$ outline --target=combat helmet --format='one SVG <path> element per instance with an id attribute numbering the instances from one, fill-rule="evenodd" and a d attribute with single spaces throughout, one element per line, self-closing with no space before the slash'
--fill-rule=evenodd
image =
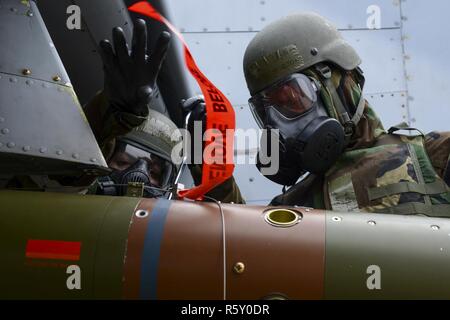
<path id="1" fill-rule="evenodd" d="M 299 72 L 319 63 L 324 62 L 331 62 L 345 70 L 352 70 L 360 66 L 361 60 L 356 52 L 343 38 L 335 26 L 325 18 L 315 13 L 305 12 L 287 16 L 270 24 L 259 32 L 251 41 L 246 50 L 243 63 L 246 82 L 251 96 L 279 80 L 295 72 Z"/>
<path id="2" fill-rule="evenodd" d="M 164 177 L 161 183 L 163 188 L 174 184 L 179 177 L 179 173 L 181 168 L 181 161 L 174 159 L 173 154 L 174 148 L 182 142 L 182 136 L 180 131 L 176 125 L 165 115 L 157 111 L 150 109 L 147 119 L 143 124 L 135 128 L 127 134 L 117 138 L 117 144 L 130 145 L 140 150 L 147 152 L 152 155 L 155 155 L 164 161 Z"/>

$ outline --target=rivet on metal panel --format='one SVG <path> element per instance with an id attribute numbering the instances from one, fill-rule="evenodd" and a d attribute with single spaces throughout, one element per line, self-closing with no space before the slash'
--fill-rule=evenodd
<path id="1" fill-rule="evenodd" d="M 148 211 L 144 210 L 138 210 L 137 212 L 136 210 L 135 216 L 139 218 L 144 218 L 148 216 L 149 215 Z"/>
<path id="2" fill-rule="evenodd" d="M 56 153 L 58 155 L 62 155 L 63 153 L 63 151 L 61 150 L 57 150 Z"/>
<path id="3" fill-rule="evenodd" d="M 61 77 L 57 75 L 52 78 L 53 80 L 53 81 L 57 82 L 61 81 Z"/>
<path id="4" fill-rule="evenodd" d="M 264 0 L 260 1 L 260 4 L 263 5 L 266 3 Z"/>
<path id="5" fill-rule="evenodd" d="M 10 80 L 11 83 L 17 83 L 18 82 L 17 78 L 11 77 Z"/>
<path id="6" fill-rule="evenodd" d="M 28 76 L 32 74 L 32 71 L 30 69 L 26 68 L 27 69 L 23 69 L 22 72 L 23 75 Z"/>
<path id="7" fill-rule="evenodd" d="M 10 11 L 16 13 L 18 10 L 15 8 L 10 8 Z"/>
<path id="8" fill-rule="evenodd" d="M 32 80 L 28 80 L 27 79 L 26 84 L 30 86 L 34 84 L 34 81 Z"/>
<path id="9" fill-rule="evenodd" d="M 312 48 L 311 50 L 311 54 L 314 56 L 316 56 L 319 52 L 317 48 Z"/>
<path id="10" fill-rule="evenodd" d="M 435 231 L 440 230 L 440 227 L 437 225 L 431 225 L 431 229 Z"/>
<path id="11" fill-rule="evenodd" d="M 47 152 L 47 148 L 45 147 L 41 147 L 39 150 L 40 153 L 46 153 Z"/>
<path id="12" fill-rule="evenodd" d="M 332 216 L 332 221 L 337 222 L 341 222 L 342 220 L 342 218 L 337 216 L 333 217 Z"/>
<path id="13" fill-rule="evenodd" d="M 10 148 L 14 148 L 15 147 L 15 143 L 13 142 L 9 142 L 8 144 L 7 142 L 7 147 Z"/>
<path id="14" fill-rule="evenodd" d="M 370 220 L 369 222 L 368 220 L 368 224 L 372 226 L 375 226 L 376 225 L 376 221 Z"/>
<path id="15" fill-rule="evenodd" d="M 9 134 L 10 130 L 7 128 L 5 128 L 1 130 L 1 133 L 7 135 L 5 134 Z"/>
<path id="16" fill-rule="evenodd" d="M 79 154 L 75 153 L 71 155 L 73 156 L 72 157 L 75 159 L 79 159 Z"/>
<path id="17" fill-rule="evenodd" d="M 252 177 L 253 178 L 249 178 L 249 182 L 254 182 L 254 178 Z"/>
<path id="18" fill-rule="evenodd" d="M 265 17 L 261 17 L 260 20 L 264 22 L 266 19 Z"/>
<path id="19" fill-rule="evenodd" d="M 230 30 L 229 26 L 228 28 L 227 26 L 225 29 L 226 32 L 229 32 Z"/>
<path id="20" fill-rule="evenodd" d="M 5 120 L 3 117 L 0 117 L 0 123 L 3 123 Z"/>
<path id="21" fill-rule="evenodd" d="M 240 274 L 244 273 L 245 269 L 245 264 L 241 262 L 237 262 L 233 267 L 233 269 L 234 273 L 239 274 Z"/>
<path id="22" fill-rule="evenodd" d="M 31 151 L 31 147 L 29 146 L 25 146 L 21 149 L 25 152 L 27 152 Z"/>
<path id="23" fill-rule="evenodd" d="M 93 158 L 91 158 L 90 161 L 94 163 L 97 162 L 97 159 Z"/>
<path id="24" fill-rule="evenodd" d="M 28 11 L 27 14 L 27 16 L 31 17 L 35 16 L 34 15 L 32 11 Z"/>

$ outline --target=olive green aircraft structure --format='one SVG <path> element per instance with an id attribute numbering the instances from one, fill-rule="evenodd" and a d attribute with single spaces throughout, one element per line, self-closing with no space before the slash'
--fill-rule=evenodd
<path id="1" fill-rule="evenodd" d="M 81 108 L 75 86 L 71 82 L 35 2 L 15 0 L 0 0 L 0 298 L 5 299 L 348 299 L 450 299 L 450 220 L 420 216 L 330 212 L 301 207 L 270 207 L 201 202 L 102 196 L 82 194 L 76 188 L 53 185 L 58 177 L 75 177 L 81 174 L 96 176 L 107 174 L 109 170 Z M 120 19 L 129 19 L 124 2 L 117 0 L 77 1 L 85 12 L 96 13 L 101 9 L 109 23 L 96 23 L 99 27 L 110 30 Z M 19 177 L 30 179 L 40 187 L 38 192 L 32 188 L 16 190 L 7 189 L 8 182 Z M 177 118 L 176 103 L 160 104 L 160 110 L 173 118 Z M 91 24 L 89 34 L 83 36 L 94 40 L 105 35 Z M 170 64 L 172 69 L 165 69 L 166 79 L 182 70 Z M 175 85 L 167 80 L 160 88 L 162 95 Z M 188 89 L 182 87 L 177 95 L 189 95 Z M 51 7 L 44 15 L 52 16 Z M 50 2 L 42 1 L 42 7 Z"/>
<path id="2" fill-rule="evenodd" d="M 450 279 L 450 222 L 445 219 L 412 216 L 336 213 L 303 208 L 273 208 L 207 203 L 115 197 L 72 195 L 16 191 L 1 191 L 0 198 L 2 204 L 0 223 L 1 228 L 0 239 L 1 264 L 0 297 L 4 299 L 268 299 L 450 299 L 449 283 Z"/>

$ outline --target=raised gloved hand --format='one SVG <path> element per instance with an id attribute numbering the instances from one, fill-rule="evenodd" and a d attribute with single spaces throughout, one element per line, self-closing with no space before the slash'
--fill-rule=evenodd
<path id="1" fill-rule="evenodd" d="M 162 64 L 166 56 L 170 41 L 171 35 L 167 32 L 162 32 L 158 40 L 154 49 L 151 53 L 147 54 L 147 28 L 144 20 L 138 19 L 134 25 L 132 48 L 130 53 L 123 31 L 120 27 L 114 28 L 112 33 L 113 37 L 113 45 L 107 39 L 100 41 L 100 53 L 104 64 L 105 80 L 105 86 L 104 91 L 112 108 L 119 111 L 131 113 L 135 115 L 144 117 L 148 115 L 148 107 L 155 89 L 157 77 Z"/>

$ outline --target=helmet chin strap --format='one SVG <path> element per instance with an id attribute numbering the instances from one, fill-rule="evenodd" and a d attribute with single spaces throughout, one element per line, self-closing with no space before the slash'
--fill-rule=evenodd
<path id="1" fill-rule="evenodd" d="M 355 133 L 356 127 L 360 120 L 364 112 L 365 104 L 365 100 L 362 89 L 359 102 L 355 113 L 351 119 L 349 115 L 341 100 L 331 79 L 331 69 L 327 66 L 323 64 L 317 64 L 316 69 L 319 73 L 324 81 L 326 87 L 330 93 L 334 104 L 337 110 L 339 122 L 343 125 L 345 134 L 345 145 L 348 145 L 353 134 Z"/>

